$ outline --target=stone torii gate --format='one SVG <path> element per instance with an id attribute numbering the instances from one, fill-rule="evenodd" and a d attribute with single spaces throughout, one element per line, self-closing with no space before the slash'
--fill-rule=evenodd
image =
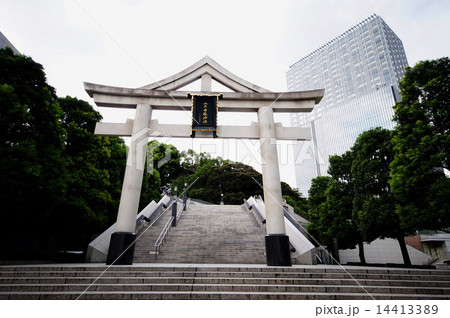
<path id="1" fill-rule="evenodd" d="M 128 119 L 125 123 L 98 123 L 94 134 L 109 136 L 129 136 L 131 139 L 116 225 L 116 232 L 112 234 L 108 255 L 108 259 L 118 259 L 114 264 L 132 264 L 134 249 L 127 247 L 135 241 L 135 224 L 144 170 L 145 151 L 149 136 L 165 136 L 186 138 L 191 136 L 192 125 L 159 124 L 158 120 L 152 120 L 152 110 L 167 110 L 190 111 L 193 106 L 191 100 L 187 98 L 187 92 L 179 89 L 197 80 L 201 80 L 201 92 L 190 92 L 201 94 L 211 94 L 211 84 L 213 79 L 234 92 L 222 92 L 223 98 L 218 104 L 218 112 L 257 112 L 258 124 L 249 126 L 217 126 L 217 135 L 221 138 L 236 138 L 259 139 L 262 159 L 262 171 L 266 218 L 266 248 L 267 266 L 291 266 L 289 240 L 285 228 L 276 140 L 311 140 L 310 128 L 286 127 L 274 122 L 273 112 L 311 112 L 315 104 L 319 103 L 324 94 L 324 90 L 278 93 L 269 91 L 240 78 L 227 70 L 207 56 L 181 72 L 155 83 L 134 89 L 108 86 L 89 83 L 84 83 L 85 90 L 99 107 L 136 108 L 135 120 Z M 208 131 L 196 131 L 196 137 L 206 138 L 214 136 Z M 123 254 L 128 254 L 127 257 L 118 257 Z"/>

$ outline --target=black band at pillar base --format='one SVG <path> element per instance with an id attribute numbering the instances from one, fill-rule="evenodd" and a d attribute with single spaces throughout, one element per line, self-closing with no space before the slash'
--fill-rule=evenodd
<path id="1" fill-rule="evenodd" d="M 110 245 L 108 252 L 106 264 L 109 265 L 132 265 L 134 256 L 136 234 L 129 232 L 116 232 L 111 235 Z"/>
<path id="2" fill-rule="evenodd" d="M 270 234 L 265 237 L 266 252 L 267 266 L 292 266 L 291 258 L 290 253 L 289 236 L 282 234 Z"/>

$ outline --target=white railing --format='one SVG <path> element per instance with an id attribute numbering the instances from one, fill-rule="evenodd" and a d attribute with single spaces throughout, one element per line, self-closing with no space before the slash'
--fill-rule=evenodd
<path id="1" fill-rule="evenodd" d="M 164 227 L 154 245 L 155 247 L 155 261 L 156 259 L 158 254 L 159 254 L 161 246 L 164 242 L 166 237 L 167 237 L 169 230 L 174 218 L 172 215 L 168 220 L 164 226 Z"/>
<path id="2" fill-rule="evenodd" d="M 155 247 L 155 260 L 157 259 L 157 255 L 160 253 L 161 247 L 164 243 L 169 231 L 172 224 L 174 220 L 174 216 L 171 216 L 168 220 L 164 226 L 164 227 L 154 245 Z M 184 206 L 187 205 L 187 201 L 186 204 L 182 203 L 176 212 L 176 220 L 177 222 L 180 218 L 184 210 Z M 172 204 L 176 204 L 176 200 L 175 202 Z"/>

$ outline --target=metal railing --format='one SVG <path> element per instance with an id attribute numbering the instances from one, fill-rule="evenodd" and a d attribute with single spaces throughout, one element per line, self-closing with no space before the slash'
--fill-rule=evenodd
<path id="1" fill-rule="evenodd" d="M 171 226 L 172 222 L 174 218 L 175 217 L 171 216 L 166 223 L 162 231 L 159 236 L 154 245 L 155 247 L 155 260 L 157 259 L 157 255 L 159 254 L 162 243 L 163 244 Z"/>
<path id="2" fill-rule="evenodd" d="M 187 201 L 183 200 L 183 202 L 180 206 L 180 208 L 177 208 L 176 215 L 169 218 L 164 226 L 164 227 L 154 245 L 155 249 L 155 259 L 156 261 L 157 257 L 161 250 L 161 246 L 163 245 L 171 227 L 174 223 L 174 218 L 176 222 L 177 221 L 185 210 L 185 206 L 187 205 Z M 172 207 L 174 204 L 177 205 L 177 199 L 175 199 L 173 203 L 168 207 Z"/>
<path id="3" fill-rule="evenodd" d="M 181 208 L 180 209 L 177 213 L 177 220 L 179 219 L 184 211 L 186 211 L 186 208 L 184 207 L 187 207 L 187 202 L 188 201 L 184 202 L 181 204 Z"/>

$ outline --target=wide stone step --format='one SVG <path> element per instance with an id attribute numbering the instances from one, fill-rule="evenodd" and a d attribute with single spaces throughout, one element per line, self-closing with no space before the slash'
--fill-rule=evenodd
<path id="1" fill-rule="evenodd" d="M 206 278 L 197 277 L 193 278 L 166 277 L 144 278 L 122 278 L 118 279 L 105 277 L 94 281 L 97 284 L 109 284 L 113 283 L 120 284 L 159 284 L 163 283 L 182 284 L 280 284 L 303 285 L 329 285 L 376 286 L 392 286 L 415 287 L 450 288 L 450 283 L 447 281 L 442 282 L 436 281 L 422 281 L 400 280 L 359 280 L 355 281 L 351 279 L 344 280 L 326 279 L 283 278 L 271 278 L 267 279 L 255 278 L 230 278 L 226 277 Z M 25 278 L 19 279 L 4 279 L 0 280 L 0 285 L 13 284 L 81 284 L 89 284 L 94 283 L 93 278 L 65 279 L 45 278 L 41 279 Z"/>
<path id="2" fill-rule="evenodd" d="M 302 293 L 306 292 L 317 293 L 359 293 L 378 294 L 382 293 L 401 294 L 419 294 L 450 295 L 450 288 L 416 287 L 403 287 L 397 286 L 393 287 L 381 286 L 353 286 L 331 285 L 316 285 L 262 284 L 214 283 L 208 284 L 195 282 L 179 283 L 174 282 L 168 283 L 140 283 L 136 284 L 130 283 L 112 283 L 108 284 L 103 282 L 92 284 L 4 284 L 0 285 L 0 292 L 39 292 L 44 291 L 48 292 L 77 291 L 81 293 L 88 291 L 105 291 L 103 292 L 118 291 L 134 292 L 145 291 L 177 291 L 242 292 L 291 292 Z"/>
<path id="3" fill-rule="evenodd" d="M 238 278 L 243 277 L 272 278 L 294 277 L 297 278 L 318 278 L 320 279 L 327 278 L 335 280 L 345 279 L 362 280 L 366 279 L 373 280 L 408 281 L 408 280 L 417 281 L 423 280 L 424 274 L 413 273 L 409 274 L 384 274 L 372 273 L 346 272 L 316 272 L 310 273 L 301 271 L 297 272 L 293 271 L 286 272 L 272 271 L 266 271 L 262 272 L 256 271 L 218 271 L 213 269 L 210 271 L 194 271 L 190 270 L 166 271 L 157 271 L 153 270 L 145 271 L 119 271 L 115 270 L 101 271 L 57 271 L 53 272 L 45 271 L 40 272 L 32 271 L 0 271 L 0 279 L 18 277 L 16 278 L 24 277 L 43 278 L 50 279 L 53 277 L 62 277 L 66 278 L 75 277 L 167 277 L 225 277 L 231 277 Z M 427 274 L 426 279 L 430 282 L 434 281 L 444 283 L 446 282 L 450 283 L 450 275 L 444 274 Z"/>
<path id="4" fill-rule="evenodd" d="M 47 272 L 69 274 L 67 273 L 82 272 L 110 273 L 123 272 L 133 273 L 142 272 L 191 272 L 195 273 L 210 272 L 241 272 L 274 273 L 281 274 L 285 273 L 292 274 L 305 274 L 326 273 L 347 274 L 392 275 L 414 275 L 418 277 L 428 277 L 432 276 L 445 277 L 450 277 L 450 271 L 446 270 L 425 269 L 404 269 L 390 268 L 347 266 L 344 267 L 331 265 L 304 266 L 276 267 L 256 264 L 250 265 L 232 265 L 226 264 L 218 265 L 178 264 L 144 264 L 117 266 L 106 266 L 103 264 L 89 264 L 71 265 L 6 265 L 0 266 L 0 275 L 15 273 L 43 273 Z"/>
<path id="5" fill-rule="evenodd" d="M 33 274 L 33 272 L 0 273 L 0 279 L 9 278 L 24 278 L 28 277 L 39 278 L 66 277 L 64 278 L 77 277 L 232 277 L 236 278 L 245 277 L 270 278 L 314 278 L 344 279 L 363 280 L 361 279 L 380 280 L 388 279 L 391 280 L 423 280 L 424 276 L 414 275 L 389 275 L 385 274 L 381 275 L 373 274 L 319 273 L 289 273 L 267 272 L 178 272 L 180 271 L 172 272 L 159 272 L 155 271 L 143 272 L 94 272 L 81 272 L 70 272 L 66 273 L 58 272 L 40 272 Z M 449 276 L 441 275 L 429 275 L 425 277 L 427 281 L 446 282 L 450 282 Z"/>
<path id="6" fill-rule="evenodd" d="M 379 300 L 429 300 L 450 299 L 447 295 L 403 294 L 377 294 L 357 293 L 345 293 L 337 294 L 304 292 L 306 293 L 296 292 L 223 292 L 217 291 L 213 292 L 195 291 L 160 291 L 152 292 L 145 291 L 133 292 L 123 291 L 115 292 L 93 291 L 89 291 L 82 294 L 78 292 L 19 292 L 11 293 L 0 292 L 0 299 L 33 300 L 71 300 L 69 299 L 92 300 L 370 300 L 374 299 Z"/>
<path id="7" fill-rule="evenodd" d="M 437 270 L 393 269 L 323 266 L 270 267 L 259 265 L 168 265 L 168 266 L 148 264 L 144 266 L 117 266 L 109 267 L 100 265 L 58 266 L 45 265 L 39 266 L 0 266 L 0 299 L 328 299 L 450 299 L 450 271 Z"/>

